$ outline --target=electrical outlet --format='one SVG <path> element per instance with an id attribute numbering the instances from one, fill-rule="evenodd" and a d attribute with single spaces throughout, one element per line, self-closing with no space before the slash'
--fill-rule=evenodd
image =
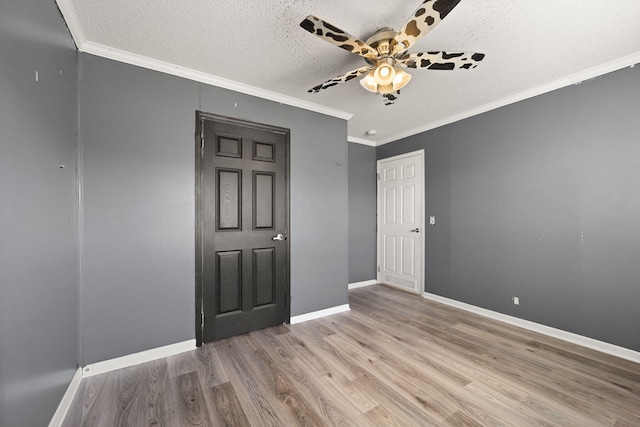
<path id="1" fill-rule="evenodd" d="M 520 304 L 519 297 L 515 296 L 512 298 L 513 302 L 514 305 L 518 305 Z"/>

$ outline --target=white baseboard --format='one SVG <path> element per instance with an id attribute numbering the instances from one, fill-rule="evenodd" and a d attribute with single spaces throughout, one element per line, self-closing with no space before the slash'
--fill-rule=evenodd
<path id="1" fill-rule="evenodd" d="M 348 289 L 350 290 L 354 289 L 371 285 L 375 285 L 378 284 L 378 281 L 374 279 L 370 280 L 351 283 L 348 284 Z"/>
<path id="2" fill-rule="evenodd" d="M 302 323 L 303 322 L 323 317 L 351 310 L 348 304 L 342 305 L 328 308 L 291 317 L 290 324 Z"/>
<path id="3" fill-rule="evenodd" d="M 59 404 L 57 409 L 52 418 L 49 424 L 49 427 L 57 427 L 61 426 L 67 414 L 73 400 L 79 388 L 81 382 L 82 376 L 82 372 L 81 368 L 78 368 L 75 373 L 62 399 Z"/>
<path id="4" fill-rule="evenodd" d="M 638 363 L 640 363 L 640 352 L 597 340 L 551 327 L 497 312 L 454 300 L 448 298 L 425 292 L 423 297 L 434 301 L 477 314 L 496 320 L 532 331 L 591 349 Z"/>
<path id="5" fill-rule="evenodd" d="M 111 371 L 128 367 L 181 353 L 192 350 L 196 348 L 196 342 L 195 339 L 152 349 L 120 357 L 91 364 L 85 366 L 82 371 L 82 377 L 89 377 Z"/>

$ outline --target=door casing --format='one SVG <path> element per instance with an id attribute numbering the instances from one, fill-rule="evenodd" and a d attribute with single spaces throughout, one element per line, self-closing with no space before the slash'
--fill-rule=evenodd
<path id="1" fill-rule="evenodd" d="M 195 156 L 195 255 L 195 320 L 196 342 L 197 347 L 202 346 L 204 335 L 204 292 L 203 276 L 204 262 L 203 239 L 204 230 L 203 221 L 204 210 L 203 203 L 203 192 L 204 188 L 203 177 L 203 147 L 204 130 L 202 124 L 203 119 L 243 126 L 280 133 L 285 136 L 285 148 L 286 152 L 285 173 L 286 186 L 285 195 L 287 209 L 286 228 L 286 233 L 290 235 L 290 186 L 289 182 L 290 172 L 290 130 L 285 128 L 198 111 L 196 111 Z M 286 295 L 285 322 L 290 324 L 290 301 L 291 297 L 290 286 L 290 250 L 286 250 L 286 272 L 285 289 Z M 285 243 L 290 246 L 289 240 Z"/>

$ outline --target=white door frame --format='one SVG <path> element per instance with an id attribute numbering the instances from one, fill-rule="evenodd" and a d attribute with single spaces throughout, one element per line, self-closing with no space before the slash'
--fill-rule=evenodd
<path id="1" fill-rule="evenodd" d="M 381 269 L 383 252 L 381 251 L 382 239 L 381 232 L 382 219 L 380 214 L 381 202 L 381 164 L 385 162 L 403 159 L 409 157 L 417 157 L 421 166 L 420 171 L 420 175 L 416 178 L 422 181 L 422 192 L 418 196 L 421 202 L 416 204 L 416 210 L 421 218 L 419 224 L 421 236 L 421 255 L 415 260 L 416 264 L 420 270 L 420 279 L 416 284 L 415 294 L 422 295 L 425 291 L 425 201 L 425 149 L 419 150 L 378 160 L 376 164 L 377 178 L 377 190 L 376 188 L 377 202 L 376 208 L 377 224 L 376 235 L 377 269 L 376 278 L 378 283 L 383 283 Z"/>

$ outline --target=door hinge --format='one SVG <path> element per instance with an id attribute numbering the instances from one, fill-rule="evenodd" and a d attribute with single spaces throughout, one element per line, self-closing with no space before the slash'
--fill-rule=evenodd
<path id="1" fill-rule="evenodd" d="M 204 310 L 203 308 L 203 304 L 201 304 L 201 326 L 202 330 L 204 330 L 205 318 Z"/>
<path id="2" fill-rule="evenodd" d="M 204 137 L 201 137 L 201 149 L 204 150 L 205 146 L 205 141 Z"/>
<path id="3" fill-rule="evenodd" d="M 381 270 L 380 266 L 377 266 L 377 271 L 378 273 L 382 271 Z"/>
<path id="4" fill-rule="evenodd" d="M 380 180 L 381 178 L 381 177 L 380 173 L 375 174 L 377 175 L 377 180 Z"/>

